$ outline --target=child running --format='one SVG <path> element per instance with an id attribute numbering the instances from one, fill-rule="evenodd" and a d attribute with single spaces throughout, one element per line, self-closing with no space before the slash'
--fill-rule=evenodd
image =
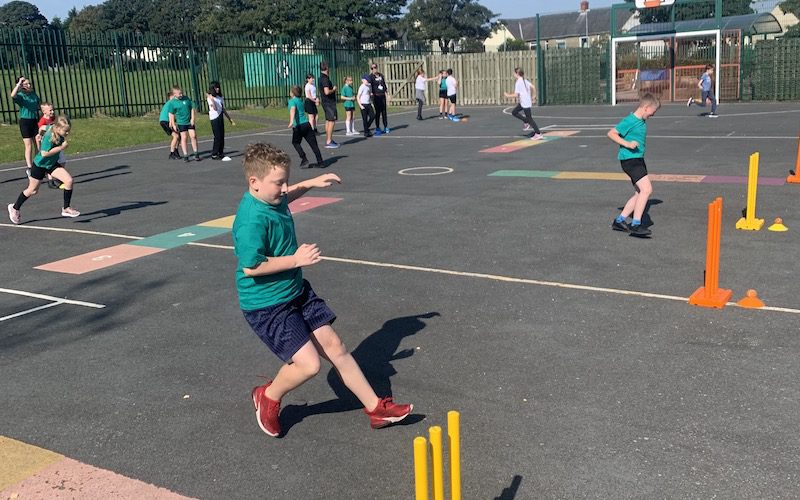
<path id="1" fill-rule="evenodd" d="M 170 109 L 171 101 L 173 98 L 173 92 L 171 91 L 166 93 L 166 99 L 165 103 L 162 107 L 159 117 L 159 124 L 167 135 L 171 137 L 169 159 L 180 159 L 181 157 L 177 150 L 178 140 L 180 139 L 180 135 L 176 129 L 172 128 L 170 120 Z"/>
<path id="2" fill-rule="evenodd" d="M 355 129 L 354 120 L 355 100 L 356 102 L 355 92 L 353 88 L 353 79 L 351 75 L 344 78 L 344 85 L 341 94 L 341 98 L 344 102 L 343 106 L 345 110 L 346 136 L 354 136 L 359 134 Z"/>
<path id="3" fill-rule="evenodd" d="M 371 86 L 369 82 L 369 75 L 366 74 L 362 76 L 362 83 L 359 87 L 357 101 L 361 112 L 364 137 L 371 137 L 372 135 L 369 129 L 375 119 L 375 114 L 371 102 Z"/>
<path id="4" fill-rule="evenodd" d="M 324 167 L 324 162 L 317 144 L 316 136 L 304 111 L 304 104 L 300 97 L 302 94 L 302 90 L 298 85 L 291 88 L 291 98 L 288 102 L 289 118 L 288 128 L 293 129 L 292 141 L 292 145 L 298 153 L 301 159 L 300 168 L 304 168 L 307 164 L 309 168 L 319 167 L 320 168 Z M 303 138 L 309 144 L 316 158 L 316 164 L 309 165 L 306 155 L 301 145 Z"/>
<path id="5" fill-rule="evenodd" d="M 524 71 L 518 67 L 514 69 L 514 75 L 516 79 L 515 88 L 513 93 L 504 93 L 505 97 L 510 98 L 518 98 L 519 102 L 512 112 L 512 116 L 524 122 L 523 130 L 526 131 L 533 129 L 534 133 L 531 137 L 532 140 L 541 140 L 543 137 L 538 126 L 532 117 L 531 109 L 535 98 L 535 89 L 529 80 L 524 78 Z M 524 112 L 524 117 L 520 113 Z"/>
<path id="6" fill-rule="evenodd" d="M 644 237 L 651 235 L 651 231 L 642 225 L 642 218 L 649 198 L 652 193 L 652 185 L 649 177 L 644 159 L 646 144 L 647 125 L 646 120 L 655 114 L 661 106 L 660 100 L 649 93 L 642 96 L 637 109 L 621 121 L 612 129 L 607 134 L 612 141 L 619 145 L 618 159 L 624 172 L 629 176 L 634 186 L 635 193 L 626 203 L 620 214 L 612 223 L 612 230 L 628 232 L 633 236 Z M 632 220 L 629 225 L 626 218 L 632 215 Z"/>
<path id="7" fill-rule="evenodd" d="M 705 67 L 704 73 L 701 75 L 698 83 L 698 87 L 701 91 L 701 101 L 696 103 L 694 97 L 690 97 L 687 103 L 687 108 L 694 104 L 701 107 L 705 107 L 707 99 L 711 104 L 711 112 L 705 115 L 710 118 L 715 118 L 719 117 L 716 113 L 717 105 L 717 100 L 713 88 L 712 78 L 714 71 L 714 66 L 708 63 Z"/>
<path id="8" fill-rule="evenodd" d="M 45 102 L 40 105 L 41 115 L 42 115 L 38 122 L 38 132 L 35 139 L 36 141 L 36 149 L 38 152 L 41 148 L 41 141 L 49 126 L 53 124 L 55 120 L 55 115 L 54 108 L 51 103 Z M 52 178 L 52 177 L 48 172 L 47 177 L 47 187 L 55 189 L 63 186 L 60 182 Z M 64 166 L 66 163 L 65 157 L 63 151 L 59 153 L 58 162 L 59 165 Z M 30 172 L 26 173 L 30 176 Z"/>
<path id="9" fill-rule="evenodd" d="M 316 244 L 298 244 L 289 204 L 313 188 L 325 188 L 342 181 L 334 174 L 326 174 L 289 186 L 290 162 L 287 154 L 270 145 L 264 143 L 248 145 L 243 164 L 248 187 L 238 207 L 232 232 L 235 252 L 237 259 L 236 282 L 240 308 L 254 332 L 284 363 L 273 380 L 254 388 L 251 393 L 258 425 L 264 432 L 273 437 L 282 435 L 279 417 L 281 398 L 313 377 L 320 371 L 320 356 L 330 362 L 347 388 L 360 400 L 373 428 L 378 429 L 400 421 L 409 415 L 413 408 L 411 404 L 395 404 L 391 396 L 378 398 L 353 356 L 349 353 L 332 327 L 337 316 L 314 291 L 309 282 L 303 279 L 302 268 L 316 264 L 321 260 L 320 251 Z"/>
<path id="10" fill-rule="evenodd" d="M 196 162 L 201 160 L 199 154 L 195 128 L 196 110 L 197 106 L 189 97 L 183 95 L 181 87 L 176 85 L 172 89 L 173 98 L 169 103 L 169 118 L 170 128 L 179 132 L 180 136 L 182 153 L 185 162 L 189 162 L 188 147 L 187 143 L 190 138 Z"/>
<path id="11" fill-rule="evenodd" d="M 63 116 L 59 116 L 52 125 L 50 125 L 41 142 L 41 149 L 34 158 L 30 176 L 28 180 L 28 187 L 20 193 L 15 203 L 7 205 L 10 221 L 15 224 L 20 224 L 20 211 L 23 204 L 31 197 L 37 193 L 40 184 L 48 173 L 62 182 L 64 186 L 63 197 L 63 207 L 61 213 L 62 217 L 78 217 L 81 213 L 71 207 L 71 201 L 73 190 L 73 180 L 71 176 L 63 166 L 58 164 L 59 154 L 69 146 L 66 137 L 69 133 L 71 126 L 69 120 Z"/>
<path id="12" fill-rule="evenodd" d="M 308 120 L 313 131 L 317 134 L 317 120 L 319 100 L 317 96 L 317 90 L 314 81 L 314 76 L 311 74 L 307 74 L 306 79 L 306 83 L 304 89 L 305 96 L 304 107 L 304 111 L 308 116 Z"/>

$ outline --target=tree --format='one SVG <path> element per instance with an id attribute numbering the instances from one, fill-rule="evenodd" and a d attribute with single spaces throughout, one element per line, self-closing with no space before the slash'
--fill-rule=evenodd
<path id="1" fill-rule="evenodd" d="M 412 39 L 423 41 L 436 40 L 443 53 L 448 53 L 451 45 L 455 41 L 463 39 L 483 41 L 492 31 L 492 19 L 497 15 L 473 0 L 414 0 L 410 5 L 405 20 Z"/>
<path id="2" fill-rule="evenodd" d="M 15 29 L 39 29 L 48 27 L 48 20 L 43 16 L 35 5 L 24 1 L 14 0 L 0 7 L 0 26 Z"/>
<path id="3" fill-rule="evenodd" d="M 178 41 L 185 39 L 188 35 L 194 34 L 196 29 L 196 23 L 200 14 L 200 0 L 175 0 L 165 1 L 161 0 L 154 6 L 153 15 L 149 22 L 150 31 L 157 34 L 161 35 L 169 40 Z"/>
<path id="4" fill-rule="evenodd" d="M 107 0 L 102 4 L 103 8 L 102 13 L 110 29 L 122 31 L 145 32 L 150 31 L 150 19 L 154 18 L 155 2 L 152 0 Z"/>
<path id="5" fill-rule="evenodd" d="M 778 5 L 784 12 L 793 13 L 796 17 L 800 17 L 800 0 L 787 0 Z M 784 37 L 787 38 L 800 38 L 800 24 L 795 24 L 797 25 L 792 26 L 785 32 Z"/>
<path id="6" fill-rule="evenodd" d="M 104 8 L 102 4 L 97 6 L 87 6 L 82 9 L 72 18 L 68 17 L 68 27 L 70 31 L 87 33 L 92 32 L 103 32 L 111 29 L 104 14 Z"/>
<path id="7" fill-rule="evenodd" d="M 502 52 L 509 51 L 517 51 L 530 50 L 528 43 L 523 40 L 507 38 L 503 44 L 498 47 L 498 51 Z"/>

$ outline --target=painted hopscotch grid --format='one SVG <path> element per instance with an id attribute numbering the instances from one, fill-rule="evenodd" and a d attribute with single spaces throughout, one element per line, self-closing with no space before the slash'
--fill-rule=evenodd
<path id="1" fill-rule="evenodd" d="M 569 171 L 521 170 L 499 170 L 487 175 L 499 177 L 516 177 L 543 178 L 561 180 L 593 180 L 630 181 L 629 177 L 623 172 L 591 172 Z M 746 185 L 748 181 L 747 176 L 724 176 L 677 174 L 648 174 L 651 180 L 657 182 L 692 183 L 715 184 L 737 184 Z M 765 186 L 783 186 L 786 178 L 759 177 L 758 184 Z"/>
<path id="2" fill-rule="evenodd" d="M 557 131 L 549 131 L 544 133 L 542 140 L 533 140 L 529 138 L 515 141 L 510 143 L 481 150 L 480 153 L 508 153 L 554 141 L 566 137 L 578 134 L 580 131 L 572 130 L 561 130 Z"/>
<path id="3" fill-rule="evenodd" d="M 177 229 L 127 243 L 106 248 L 38 266 L 34 269 L 78 275 L 106 268 L 123 263 L 202 240 L 229 233 L 232 228 L 235 217 L 232 215 L 208 221 L 192 226 Z M 341 201 L 341 198 L 305 197 L 294 201 L 289 205 L 290 211 L 294 214 L 300 213 L 329 204 Z"/>

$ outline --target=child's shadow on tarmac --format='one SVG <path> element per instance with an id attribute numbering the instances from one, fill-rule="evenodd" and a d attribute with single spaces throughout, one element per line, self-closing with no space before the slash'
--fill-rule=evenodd
<path id="1" fill-rule="evenodd" d="M 403 338 L 416 334 L 425 328 L 426 324 L 423 320 L 441 316 L 437 311 L 423 314 L 397 318 L 387 321 L 380 329 L 363 340 L 351 353 L 363 371 L 366 377 L 379 397 L 392 396 L 390 377 L 397 373 L 391 362 L 397 360 L 407 358 L 413 355 L 413 349 L 406 349 L 396 353 Z M 362 404 L 344 385 L 335 369 L 331 368 L 327 376 L 328 383 L 337 396 L 335 399 L 310 405 L 287 405 L 281 412 L 281 425 L 284 436 L 296 424 L 311 415 L 359 410 L 363 408 Z M 398 425 L 408 425 L 417 423 L 423 420 L 425 416 L 420 414 L 411 414 Z"/>
<path id="2" fill-rule="evenodd" d="M 657 199 L 650 199 L 647 203 L 642 218 L 642 226 L 649 228 L 650 226 L 654 225 L 654 221 L 652 219 L 650 215 L 650 210 L 652 206 L 658 205 L 663 203 L 663 200 Z M 618 207 L 618 210 L 621 210 L 625 207 Z"/>

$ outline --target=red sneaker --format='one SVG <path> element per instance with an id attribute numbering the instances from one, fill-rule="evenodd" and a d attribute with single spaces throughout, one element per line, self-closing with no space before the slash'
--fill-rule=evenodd
<path id="1" fill-rule="evenodd" d="M 278 437 L 281 432 L 279 421 L 280 401 L 274 401 L 265 396 L 264 390 L 271 385 L 272 381 L 262 386 L 255 387 L 251 393 L 253 403 L 255 407 L 257 420 L 259 426 L 264 432 L 273 437 Z"/>
<path id="2" fill-rule="evenodd" d="M 401 421 L 409 415 L 413 409 L 413 404 L 404 404 L 400 405 L 393 403 L 393 397 L 386 397 L 379 400 L 377 407 L 371 412 L 364 409 L 364 411 L 370 418 L 370 423 L 373 429 L 379 429 Z"/>

